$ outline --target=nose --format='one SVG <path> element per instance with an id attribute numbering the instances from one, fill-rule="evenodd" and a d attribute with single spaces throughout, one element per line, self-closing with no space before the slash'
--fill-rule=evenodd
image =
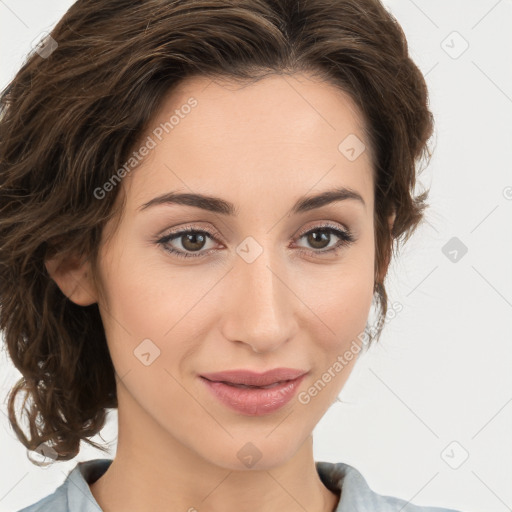
<path id="1" fill-rule="evenodd" d="M 242 258 L 236 258 L 235 267 L 229 275 L 229 280 L 226 284 L 228 301 L 221 309 L 223 313 L 223 332 L 226 339 L 246 344 L 248 348 L 257 353 L 271 352 L 276 350 L 290 339 L 294 333 L 295 323 L 293 309 L 298 300 L 289 288 L 286 273 L 283 266 L 278 264 L 264 252 L 250 264 Z"/>

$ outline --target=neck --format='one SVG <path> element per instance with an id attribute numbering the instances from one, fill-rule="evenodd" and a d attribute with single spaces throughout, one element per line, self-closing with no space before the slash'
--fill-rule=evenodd
<path id="1" fill-rule="evenodd" d="M 223 510 L 223 512 L 276 512 L 284 510 L 291 512 L 335 512 L 340 496 L 329 490 L 321 481 L 314 463 L 312 437 L 308 436 L 293 456 L 281 464 L 258 469 L 235 469 L 221 466 L 201 456 L 174 437 L 152 418 L 141 410 L 135 412 L 129 397 L 118 394 L 119 406 L 118 410 L 119 430 L 116 456 L 104 475 L 89 486 L 92 494 L 104 512 L 111 512 L 136 510 L 142 512 L 158 510 L 195 511 Z M 127 415 L 123 414 L 127 410 L 131 412 Z"/>

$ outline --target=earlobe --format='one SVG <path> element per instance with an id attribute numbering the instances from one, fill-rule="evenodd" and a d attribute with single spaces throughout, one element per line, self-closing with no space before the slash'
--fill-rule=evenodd
<path id="1" fill-rule="evenodd" d="M 394 223 L 396 217 L 396 213 L 394 210 L 393 212 L 388 218 L 388 223 L 390 232 L 392 231 Z"/>
<path id="2" fill-rule="evenodd" d="M 56 283 L 64 295 L 70 300 L 76 304 L 82 306 L 87 306 L 97 302 L 97 296 L 92 277 L 92 273 L 88 259 L 83 260 L 75 256 L 69 256 L 63 259 L 62 255 L 58 255 L 45 261 L 45 266 L 51 279 Z"/>

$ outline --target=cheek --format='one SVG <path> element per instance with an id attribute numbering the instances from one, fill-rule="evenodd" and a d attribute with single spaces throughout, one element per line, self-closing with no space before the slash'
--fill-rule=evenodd
<path id="1" fill-rule="evenodd" d="M 311 311 L 309 316 L 314 315 L 317 319 L 316 325 L 321 332 L 314 338 L 325 343 L 325 349 L 338 349 L 358 336 L 365 328 L 371 306 L 374 293 L 374 260 L 371 252 L 372 244 L 360 244 L 358 248 L 350 249 L 341 256 L 339 262 L 333 265 L 327 265 L 314 271 L 309 271 L 303 274 L 297 294 L 305 299 L 304 301 Z"/>
<path id="2" fill-rule="evenodd" d="M 116 240 L 112 250 L 104 254 L 102 270 L 108 289 L 108 308 L 115 320 L 124 321 L 128 329 L 144 336 L 148 335 L 148 329 L 155 332 L 160 338 L 171 326 L 185 294 L 192 293 L 193 285 L 185 279 L 184 273 L 168 263 L 163 252 L 158 247 L 133 240 L 133 234 L 122 232 Z"/>
<path id="3" fill-rule="evenodd" d="M 217 304 L 212 304 L 210 294 L 218 277 L 212 277 L 212 272 L 207 270 L 200 271 L 201 267 L 180 268 L 171 264 L 164 253 L 131 243 L 118 240 L 116 244 L 117 251 L 105 255 L 102 267 L 108 293 L 106 307 L 100 309 L 105 328 L 110 353 L 117 372 L 121 376 L 131 370 L 131 375 L 149 369 L 153 380 L 156 371 L 161 371 L 164 380 L 170 378 L 164 369 L 176 368 L 187 361 L 201 345 L 201 331 L 208 317 L 206 313 L 218 311 Z M 145 368 L 141 363 L 140 356 L 149 352 L 150 368 Z M 150 252 L 156 253 L 151 257 L 147 257 Z M 140 376 L 143 381 L 147 373 Z M 119 247 L 125 248 L 119 252 Z"/>
<path id="4" fill-rule="evenodd" d="M 328 406 L 336 399 L 351 373 L 360 353 L 362 340 L 373 298 L 373 261 L 365 260 L 340 266 L 337 271 L 326 275 L 324 279 L 316 279 L 316 292 L 308 295 L 308 305 L 313 313 L 306 313 L 310 320 L 304 321 L 304 328 L 308 329 L 313 343 L 311 347 L 311 361 L 314 361 L 314 374 L 308 385 L 298 397 L 299 402 L 315 409 L 314 417 L 322 416 Z"/>
<path id="5" fill-rule="evenodd" d="M 360 326 L 365 326 L 371 304 L 373 295 L 373 272 L 369 272 L 362 274 L 344 274 L 335 288 L 331 283 L 327 295 L 327 305 L 329 317 L 341 332 Z"/>
<path id="6" fill-rule="evenodd" d="M 164 269 L 159 268 L 149 261 L 144 250 L 123 243 L 122 239 L 117 239 L 115 249 L 102 255 L 102 277 L 105 283 L 106 293 L 105 302 L 99 306 L 113 362 L 119 374 L 125 373 L 140 361 L 135 360 L 138 348 L 144 340 L 151 340 L 155 347 L 145 342 L 153 357 L 160 350 L 163 356 L 165 334 L 173 327 L 180 315 L 181 291 L 178 276 L 167 275 L 164 280 Z M 124 247 L 123 251 L 118 249 Z"/>

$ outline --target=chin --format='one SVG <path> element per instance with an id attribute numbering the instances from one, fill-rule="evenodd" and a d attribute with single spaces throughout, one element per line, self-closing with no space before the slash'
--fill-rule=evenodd
<path id="1" fill-rule="evenodd" d="M 298 451 L 305 442 L 300 439 L 296 439 L 283 429 L 281 437 L 270 427 L 256 436 L 248 435 L 229 440 L 225 443 L 214 442 L 215 451 L 204 457 L 217 466 L 234 471 L 246 471 L 254 470 L 258 471 L 269 470 L 286 464 Z M 309 434 L 306 439 L 312 438 Z"/>

